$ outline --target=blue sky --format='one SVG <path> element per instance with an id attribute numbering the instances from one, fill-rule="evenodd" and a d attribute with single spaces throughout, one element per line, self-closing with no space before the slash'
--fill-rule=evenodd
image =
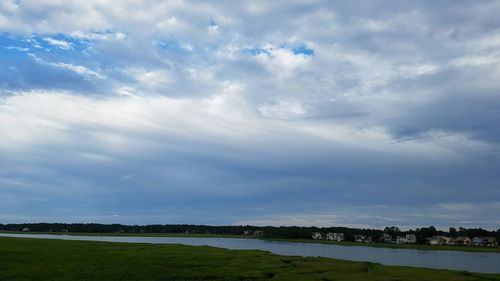
<path id="1" fill-rule="evenodd" d="M 432 225 L 442 228 L 453 226 L 500 228 L 500 1 L 119 1 L 23 1 L 1 0 L 0 5 L 0 206 L 0 222 L 89 222 L 134 224 L 167 223 L 343 226 L 383 228 L 394 224 L 404 229 Z"/>

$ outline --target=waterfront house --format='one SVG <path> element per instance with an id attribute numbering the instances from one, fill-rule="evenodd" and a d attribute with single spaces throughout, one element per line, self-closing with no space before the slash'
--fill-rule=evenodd
<path id="1" fill-rule="evenodd" d="M 364 242 L 365 238 L 363 235 L 355 235 L 355 242 L 359 242 L 360 243 Z"/>
<path id="2" fill-rule="evenodd" d="M 416 235 L 414 234 L 406 234 L 405 239 L 406 237 L 406 243 L 408 243 L 412 244 L 416 243 Z"/>
<path id="3" fill-rule="evenodd" d="M 355 242 L 362 243 L 368 243 L 372 242 L 372 237 L 370 236 L 359 235 L 355 235 Z"/>
<path id="4" fill-rule="evenodd" d="M 382 242 L 387 243 L 392 243 L 393 238 L 392 235 L 384 233 L 382 236 Z"/>
<path id="5" fill-rule="evenodd" d="M 326 240 L 339 241 L 339 242 L 344 240 L 344 234 L 342 233 L 327 233 L 326 236 Z"/>
<path id="6" fill-rule="evenodd" d="M 497 245 L 496 239 L 493 237 L 474 237 L 472 240 L 472 245 L 475 246 L 491 247 Z"/>
<path id="7" fill-rule="evenodd" d="M 471 245 L 472 241 L 469 237 L 465 236 L 460 236 L 454 239 L 453 240 L 454 245 L 463 245 L 467 246 Z"/>
<path id="8" fill-rule="evenodd" d="M 22 230 L 23 232 L 27 232 L 31 230 L 27 227 L 24 227 Z"/>
<path id="9" fill-rule="evenodd" d="M 318 232 L 313 232 L 312 235 L 312 239 L 318 240 L 322 240 L 323 238 L 322 233 Z"/>
<path id="10" fill-rule="evenodd" d="M 450 243 L 451 238 L 449 237 L 438 235 L 436 236 L 432 236 L 431 238 L 427 238 L 427 241 L 428 239 L 430 245 L 446 245 L 449 243 Z"/>
<path id="11" fill-rule="evenodd" d="M 263 236 L 264 232 L 260 230 L 255 230 L 253 234 L 253 236 Z"/>
<path id="12" fill-rule="evenodd" d="M 396 243 L 398 244 L 402 244 L 407 243 L 406 236 L 397 236 Z"/>

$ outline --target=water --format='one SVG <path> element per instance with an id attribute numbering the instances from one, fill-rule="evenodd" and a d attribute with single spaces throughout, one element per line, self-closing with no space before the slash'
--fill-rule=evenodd
<path id="1" fill-rule="evenodd" d="M 346 260 L 375 262 L 387 265 L 394 265 L 457 270 L 486 273 L 500 273 L 500 253 L 490 253 L 455 251 L 379 248 L 360 246 L 342 246 L 338 245 L 271 241 L 252 239 L 224 238 L 166 237 L 143 237 L 121 236 L 82 236 L 39 234 L 0 234 L 0 236 L 72 240 L 100 241 L 111 242 L 134 243 L 173 244 L 181 244 L 198 246 L 203 245 L 231 249 L 248 249 L 263 250 L 281 255 L 314 256 L 342 259 Z"/>

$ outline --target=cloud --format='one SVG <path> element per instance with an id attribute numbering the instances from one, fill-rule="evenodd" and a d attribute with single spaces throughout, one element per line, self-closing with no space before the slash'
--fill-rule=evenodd
<path id="1" fill-rule="evenodd" d="M 53 38 L 47 37 L 42 39 L 47 42 L 49 44 L 57 47 L 64 50 L 68 50 L 72 49 L 72 44 L 69 42 L 62 40 L 58 40 Z"/>
<path id="2" fill-rule="evenodd" d="M 435 65 L 429 64 L 416 64 L 412 65 L 406 65 L 400 66 L 398 70 L 399 70 L 401 76 L 405 78 L 408 78 L 413 79 L 419 76 L 423 75 L 427 75 L 435 73 L 438 69 L 439 68 Z"/>
<path id="3" fill-rule="evenodd" d="M 459 224 L 495 227 L 499 218 L 494 213 L 500 179 L 495 169 L 500 163 L 499 79 L 498 2 L 420 2 L 399 4 L 391 2 L 292 1 L 287 3 L 254 1 L 219 3 L 145 0 L 137 2 L 2 1 L 0 5 L 0 57 L 2 64 L 0 71 L 0 175 L 2 204 L 0 214 L 5 220 L 20 221 L 24 217 L 70 220 L 111 220 L 138 223 L 230 223 L 237 222 L 301 224 L 379 226 L 396 223 L 410 227 L 420 224 L 450 225 Z M 469 214 L 454 215 L 449 206 L 468 206 Z M 487 212 L 476 207 L 491 204 Z"/>

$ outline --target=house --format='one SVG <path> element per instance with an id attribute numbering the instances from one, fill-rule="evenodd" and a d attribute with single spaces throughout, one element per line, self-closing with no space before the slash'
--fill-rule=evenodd
<path id="1" fill-rule="evenodd" d="M 355 235 L 355 242 L 364 243 L 368 243 L 372 242 L 372 237 L 370 236 L 359 235 Z"/>
<path id="2" fill-rule="evenodd" d="M 27 227 L 24 227 L 22 230 L 23 232 L 27 232 L 31 230 Z"/>
<path id="3" fill-rule="evenodd" d="M 264 232 L 260 230 L 255 230 L 253 234 L 253 236 L 263 236 Z"/>
<path id="4" fill-rule="evenodd" d="M 392 235 L 384 233 L 382 236 L 382 242 L 387 243 L 391 243 L 393 239 Z"/>
<path id="5" fill-rule="evenodd" d="M 472 244 L 472 240 L 469 237 L 465 236 L 460 236 L 454 239 L 453 240 L 454 245 L 462 245 L 468 246 Z"/>
<path id="6" fill-rule="evenodd" d="M 472 245 L 475 246 L 491 247 L 497 245 L 496 239 L 493 237 L 474 237 L 472 240 Z"/>
<path id="7" fill-rule="evenodd" d="M 313 232 L 312 235 L 312 239 L 318 240 L 322 240 L 323 238 L 322 233 L 318 232 Z"/>
<path id="8" fill-rule="evenodd" d="M 327 233 L 326 236 L 326 240 L 339 241 L 343 241 L 344 239 L 344 234 L 342 233 Z"/>
<path id="9" fill-rule="evenodd" d="M 414 234 L 406 234 L 405 239 L 406 237 L 406 243 L 412 244 L 416 243 L 416 235 Z"/>
<path id="10" fill-rule="evenodd" d="M 355 235 L 355 242 L 359 242 L 360 243 L 364 242 L 365 237 L 362 235 Z"/>
<path id="11" fill-rule="evenodd" d="M 432 236 L 431 238 L 427 238 L 427 241 L 428 239 L 430 245 L 446 245 L 449 243 L 450 243 L 451 238 L 449 237 L 438 235 L 436 236 Z"/>
<path id="12" fill-rule="evenodd" d="M 243 235 L 251 235 L 251 231 L 249 230 L 244 230 Z"/>
<path id="13" fill-rule="evenodd" d="M 397 236 L 396 243 L 399 244 L 403 244 L 407 243 L 406 236 Z"/>

